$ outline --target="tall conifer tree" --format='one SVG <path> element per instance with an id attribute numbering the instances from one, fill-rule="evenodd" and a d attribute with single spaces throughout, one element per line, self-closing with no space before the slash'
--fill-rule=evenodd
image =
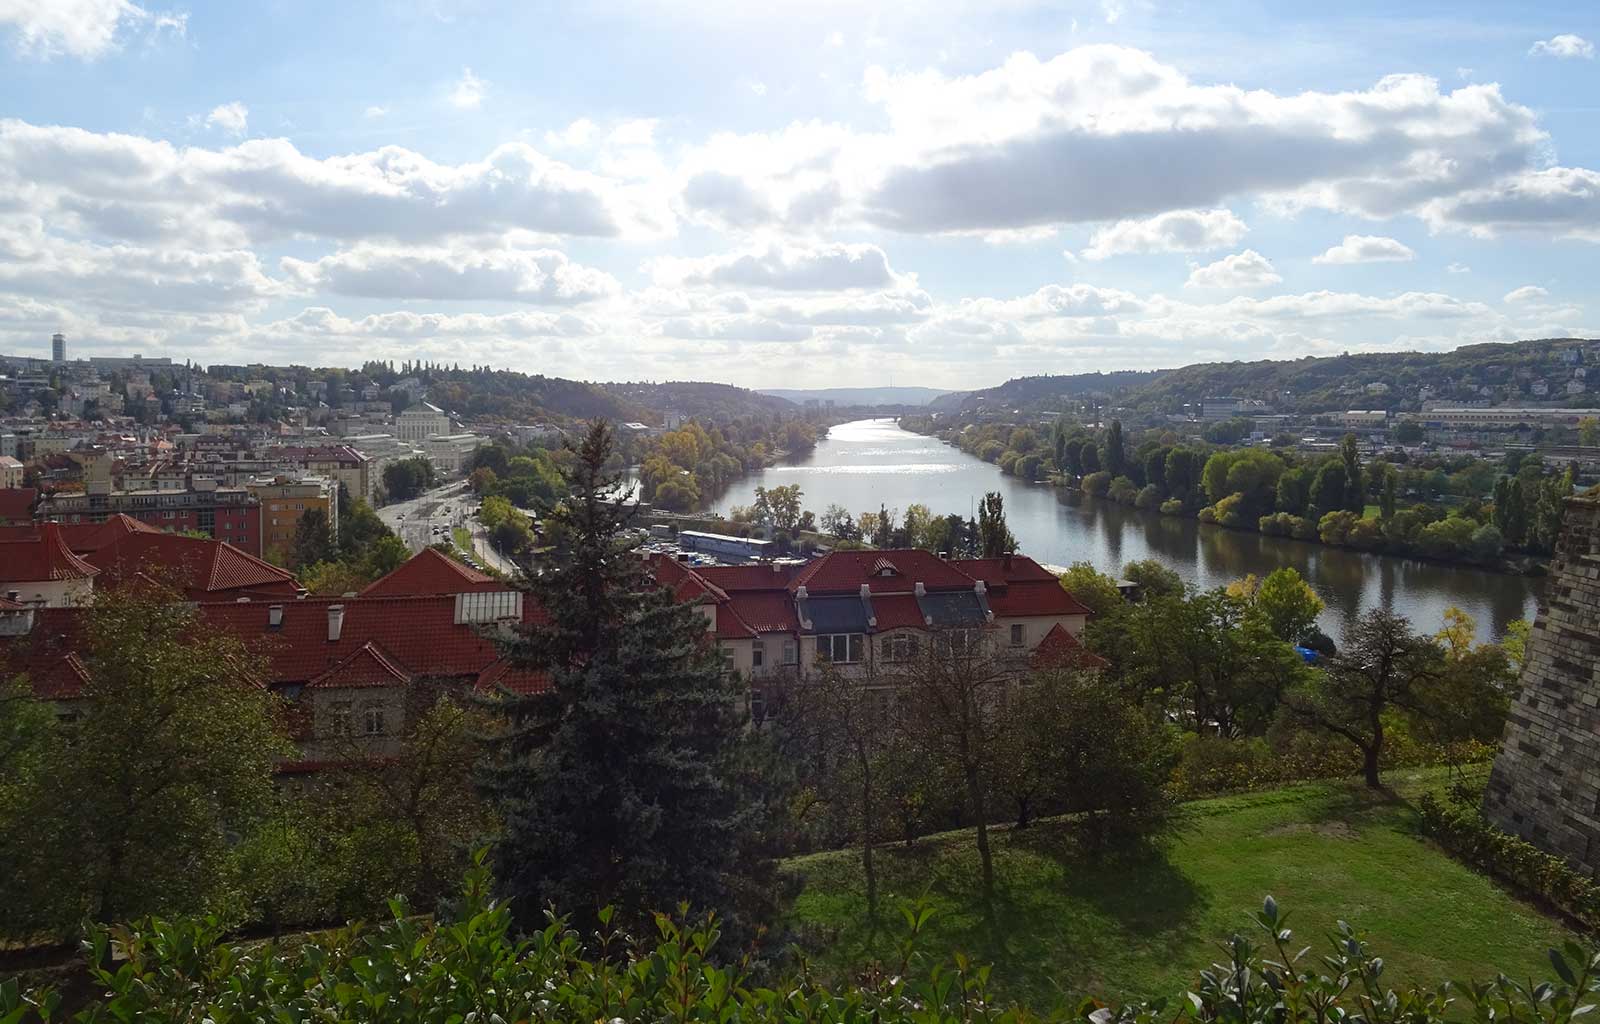
<path id="1" fill-rule="evenodd" d="M 489 739 L 480 782 L 502 815 L 504 834 L 497 848 L 497 874 L 523 927 L 537 926 L 548 903 L 587 928 L 601 907 L 614 906 L 626 925 L 643 925 L 653 911 L 671 911 L 682 901 L 699 910 L 715 910 L 742 932 L 752 898 L 771 891 L 757 875 L 769 862 L 756 847 L 764 841 L 764 809 L 751 790 L 753 744 L 743 727 L 742 684 L 726 673 L 700 613 L 654 583 L 622 534 L 636 508 L 616 499 L 622 480 L 604 469 L 613 449 L 612 433 L 598 421 L 581 442 L 565 475 L 570 494 L 543 515 L 546 548 L 536 555 L 525 588 L 547 618 L 503 643 L 517 669 L 546 676 L 549 686 L 535 694 L 502 693 L 496 702 L 503 724 Z"/>

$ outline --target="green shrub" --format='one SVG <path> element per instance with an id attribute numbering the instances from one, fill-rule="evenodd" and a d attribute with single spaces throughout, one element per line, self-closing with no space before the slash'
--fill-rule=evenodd
<path id="1" fill-rule="evenodd" d="M 1566 862 L 1513 835 L 1497 829 L 1473 809 L 1454 807 L 1440 802 L 1431 793 L 1422 795 L 1417 808 L 1423 831 L 1454 856 L 1553 905 L 1591 929 L 1600 928 L 1600 885 L 1573 870 Z"/>
<path id="2" fill-rule="evenodd" d="M 1161 493 L 1159 488 L 1153 484 L 1147 484 L 1144 488 L 1140 489 L 1134 501 L 1136 507 L 1146 510 L 1154 510 L 1162 505 Z"/>
<path id="3" fill-rule="evenodd" d="M 1181 515 L 1184 511 L 1184 504 L 1182 500 L 1177 498 L 1171 498 L 1161 503 L 1160 508 L 1161 513 L 1167 515 Z"/>
<path id="4" fill-rule="evenodd" d="M 1083 477 L 1080 486 L 1082 490 L 1093 495 L 1102 497 L 1106 496 L 1110 488 L 1112 478 L 1109 472 L 1101 470 L 1089 474 Z"/>
<path id="5" fill-rule="evenodd" d="M 1111 483 L 1106 494 L 1110 499 L 1123 504 L 1132 504 L 1137 496 L 1139 490 L 1130 477 L 1124 476 L 1118 476 Z"/>
<path id="6" fill-rule="evenodd" d="M 1572 943 L 1548 955 L 1557 980 L 1534 986 L 1499 976 L 1492 982 L 1392 989 L 1382 975 L 1384 963 L 1350 925 L 1340 922 L 1324 956 L 1301 947 L 1270 895 L 1252 919 L 1261 939 L 1236 934 L 1222 945 L 1225 961 L 1202 971 L 1182 1000 L 1160 998 L 1115 1008 L 1087 999 L 1070 1013 L 999 1007 L 990 996 L 990 969 L 957 954 L 948 960 L 928 958 L 917 946 L 933 910 L 913 905 L 903 910 L 906 935 L 893 962 L 864 969 L 852 980 L 831 988 L 808 969 L 762 976 L 751 954 L 719 960 L 715 919 L 690 924 L 659 914 L 654 936 L 632 941 L 611 931 L 587 942 L 558 920 L 524 938 L 512 936 L 510 912 L 490 898 L 488 874 L 479 866 L 470 876 L 458 909 L 436 921 L 411 916 L 404 904 L 393 904 L 393 918 L 374 928 L 355 926 L 291 949 L 271 943 L 228 945 L 215 921 L 160 920 L 96 931 L 87 945 L 93 989 L 104 995 L 75 1018 L 93 1024 L 136 1021 L 505 1021 L 717 1024 L 1036 1024 L 1074 1020 L 1090 1024 L 1276 1024 L 1362 1020 L 1371 1024 L 1442 1024 L 1447 1020 L 1564 1024 L 1591 1009 L 1590 993 L 1600 990 L 1600 959 Z M 23 993 L 13 979 L 0 984 L 0 1020 L 6 1024 L 57 1019 L 61 995 L 48 990 Z"/>

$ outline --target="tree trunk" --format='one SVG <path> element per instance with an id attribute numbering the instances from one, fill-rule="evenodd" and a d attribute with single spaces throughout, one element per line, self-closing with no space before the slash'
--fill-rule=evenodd
<path id="1" fill-rule="evenodd" d="M 1031 824 L 1031 820 L 1029 802 L 1029 798 L 1025 796 L 1017 796 L 1018 813 L 1016 827 L 1019 830 L 1028 828 Z"/>
<path id="2" fill-rule="evenodd" d="M 1384 740 L 1384 735 L 1381 715 L 1382 707 L 1374 701 L 1370 715 L 1370 723 L 1372 739 L 1370 745 L 1363 747 L 1365 783 L 1369 788 L 1378 789 L 1382 786 L 1379 771 L 1379 762 Z"/>

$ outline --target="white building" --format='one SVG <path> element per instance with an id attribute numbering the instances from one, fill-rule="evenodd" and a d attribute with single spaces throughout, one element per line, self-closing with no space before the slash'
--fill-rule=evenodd
<path id="1" fill-rule="evenodd" d="M 395 436 L 401 441 L 420 441 L 433 436 L 450 434 L 452 429 L 450 418 L 440 409 L 427 402 L 406 410 L 395 417 Z"/>
<path id="2" fill-rule="evenodd" d="M 466 433 L 431 436 L 423 440 L 422 445 L 425 452 L 440 474 L 446 476 L 459 475 L 466 459 L 476 448 L 485 443 L 483 438 L 475 434 Z"/>

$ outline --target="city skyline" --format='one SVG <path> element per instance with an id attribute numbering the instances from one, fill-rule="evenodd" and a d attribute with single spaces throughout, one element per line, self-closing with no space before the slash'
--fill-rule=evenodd
<path id="1" fill-rule="evenodd" d="M 264 12 L 97 0 L 0 12 L 0 254 L 0 353 L 47 354 L 52 333 L 65 333 L 72 358 L 133 352 L 199 362 L 358 365 L 369 358 L 489 365 L 591 380 L 704 379 L 762 388 L 904 383 L 965 390 L 1021 375 L 1375 350 L 1445 349 L 1480 341 L 1600 335 L 1588 265 L 1600 240 L 1600 108 L 1581 104 L 1600 82 L 1600 15 L 1575 2 L 1507 13 L 1495 5 L 1352 5 L 1336 15 L 1290 15 L 1243 3 L 1194 9 L 1151 3 L 881 5 L 864 15 L 842 4 L 779 5 L 761 17 L 731 5 L 601 5 L 583 12 L 526 12 L 488 4 L 396 3 L 335 10 L 289 2 Z"/>

